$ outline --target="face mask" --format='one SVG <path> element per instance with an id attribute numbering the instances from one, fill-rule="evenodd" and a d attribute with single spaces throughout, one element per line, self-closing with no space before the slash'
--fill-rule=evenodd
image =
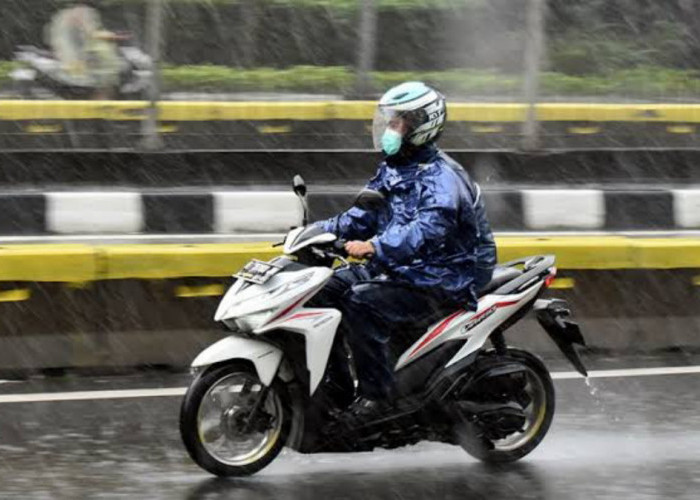
<path id="1" fill-rule="evenodd" d="M 396 154 L 400 150 L 402 142 L 402 135 L 398 132 L 394 130 L 387 128 L 384 133 L 381 139 L 382 148 L 385 153 L 389 156 Z"/>

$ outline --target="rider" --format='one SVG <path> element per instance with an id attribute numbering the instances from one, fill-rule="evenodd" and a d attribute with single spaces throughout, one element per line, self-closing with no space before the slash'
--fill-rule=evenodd
<path id="1" fill-rule="evenodd" d="M 353 265 L 337 271 L 316 299 L 339 309 L 343 314 L 343 327 L 355 359 L 359 384 L 358 397 L 350 406 L 348 416 L 363 419 L 383 411 L 395 395 L 393 371 L 389 361 L 388 342 L 391 331 L 397 334 L 401 324 L 423 330 L 442 317 L 461 307 L 474 311 L 477 307 L 477 291 L 490 280 L 496 260 L 496 249 L 478 184 L 472 181 L 461 166 L 436 147 L 435 142 L 443 130 L 446 118 L 446 103 L 443 95 L 421 82 L 406 82 L 387 91 L 379 102 L 373 125 L 374 145 L 383 151 L 384 159 L 366 188 L 382 192 L 387 202 L 382 210 L 365 210 L 355 207 L 318 224 L 325 230 L 347 240 L 345 248 L 350 257 L 369 258 L 367 265 Z"/>
<path id="2" fill-rule="evenodd" d="M 94 0 L 82 0 L 78 2 L 71 0 L 65 2 L 66 6 L 55 14 L 47 28 L 47 38 L 65 73 L 75 81 L 94 86 L 96 99 L 111 99 L 119 83 L 119 75 L 122 64 L 119 57 L 118 42 L 128 39 L 128 36 L 115 33 L 104 28 L 100 14 L 97 9 L 98 3 Z"/>

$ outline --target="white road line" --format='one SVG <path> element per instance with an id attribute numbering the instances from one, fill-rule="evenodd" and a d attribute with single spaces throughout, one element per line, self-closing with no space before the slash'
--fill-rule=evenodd
<path id="1" fill-rule="evenodd" d="M 593 371 L 589 373 L 589 378 L 612 378 L 633 377 L 650 376 L 667 375 L 690 374 L 696 374 L 700 373 L 700 366 L 682 366 L 678 367 L 668 367 L 646 368 L 630 369 L 608 370 Z M 553 379 L 558 380 L 565 380 L 569 379 L 584 378 L 578 372 L 556 372 L 551 374 Z"/>
<path id="2" fill-rule="evenodd" d="M 186 391 L 185 387 L 173 388 L 143 389 L 95 391 L 13 394 L 0 395 L 0 404 L 9 403 L 21 403 L 94 400 L 119 399 L 155 397 L 166 397 L 183 396 Z M 594 371 L 589 373 L 589 378 L 614 378 L 692 374 L 700 374 L 700 366 L 682 366 L 680 367 L 666 367 Z M 578 372 L 555 372 L 551 374 L 554 380 L 584 379 Z"/>
<path id="3" fill-rule="evenodd" d="M 182 396 L 186 393 L 186 388 L 181 388 L 144 389 L 122 390 L 91 391 L 71 392 L 41 393 L 19 394 L 10 394 L 0 395 L 0 403 L 52 402 L 55 401 L 76 401 L 87 400 L 116 399 L 177 396 Z"/>

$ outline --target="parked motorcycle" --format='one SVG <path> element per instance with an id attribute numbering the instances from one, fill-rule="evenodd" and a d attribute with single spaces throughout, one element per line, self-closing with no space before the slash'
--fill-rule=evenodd
<path id="1" fill-rule="evenodd" d="M 291 229 L 283 243 L 284 255 L 266 262 L 254 260 L 245 265 L 219 305 L 214 318 L 229 330 L 228 335 L 199 354 L 192 364 L 194 378 L 181 404 L 180 429 L 184 445 L 195 463 L 219 477 L 251 475 L 268 465 L 285 445 L 302 453 L 369 451 L 376 447 L 395 448 L 427 440 L 460 445 L 471 455 L 485 462 L 511 462 L 526 456 L 544 439 L 556 409 L 553 383 L 545 364 L 530 352 L 507 345 L 503 333 L 531 311 L 562 352 L 582 375 L 588 375 L 573 345 L 585 345 L 578 325 L 572 320 L 566 301 L 541 298 L 555 276 L 555 258 L 549 254 L 510 261 L 497 268 L 492 281 L 481 291 L 477 310 L 458 309 L 426 330 L 412 333 L 409 325 L 401 325 L 401 335 L 392 335 L 398 398 L 390 411 L 350 429 L 339 417 L 353 398 L 357 382 L 352 354 L 339 329 L 342 314 L 336 309 L 303 307 L 332 277 L 334 262 L 355 266 L 344 259 L 343 242 L 313 225 Z M 362 191 L 355 204 L 369 211 L 384 203 L 380 192 Z M 300 176 L 295 177 L 295 191 L 304 205 L 306 225 L 306 188 Z"/>
<path id="2" fill-rule="evenodd" d="M 30 99 L 36 97 L 41 90 L 49 92 L 63 99 L 91 99 L 99 89 L 88 74 L 77 76 L 71 75 L 64 70 L 61 63 L 52 52 L 33 46 L 19 46 L 15 54 L 16 61 L 20 62 L 21 66 L 11 72 L 10 76 L 18 93 L 24 98 Z M 128 45 L 119 45 L 118 52 L 121 65 L 115 98 L 122 100 L 134 100 L 143 99 L 150 84 L 153 72 L 152 59 L 139 48 Z"/>

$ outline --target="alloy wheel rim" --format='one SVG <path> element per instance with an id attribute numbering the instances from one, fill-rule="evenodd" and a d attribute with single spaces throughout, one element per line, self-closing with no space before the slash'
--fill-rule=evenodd
<path id="1" fill-rule="evenodd" d="M 233 466 L 246 466 L 258 461 L 270 451 L 280 438 L 282 426 L 282 405 L 279 396 L 273 389 L 269 390 L 265 400 L 259 409 L 258 414 L 269 415 L 270 424 L 266 430 L 262 432 L 254 428 L 245 433 L 244 429 L 249 413 L 264 387 L 257 377 L 242 372 L 227 375 L 218 380 L 211 386 L 202 399 L 197 413 L 197 429 L 199 440 L 206 451 L 219 462 Z"/>
<path id="2" fill-rule="evenodd" d="M 530 398 L 530 402 L 524 409 L 526 420 L 523 430 L 511 434 L 502 439 L 492 441 L 495 450 L 500 451 L 511 451 L 521 447 L 535 437 L 544 423 L 547 411 L 547 397 L 543 382 L 537 374 L 533 372 L 531 368 L 527 368 L 526 374 L 527 382 L 524 389 Z"/>

